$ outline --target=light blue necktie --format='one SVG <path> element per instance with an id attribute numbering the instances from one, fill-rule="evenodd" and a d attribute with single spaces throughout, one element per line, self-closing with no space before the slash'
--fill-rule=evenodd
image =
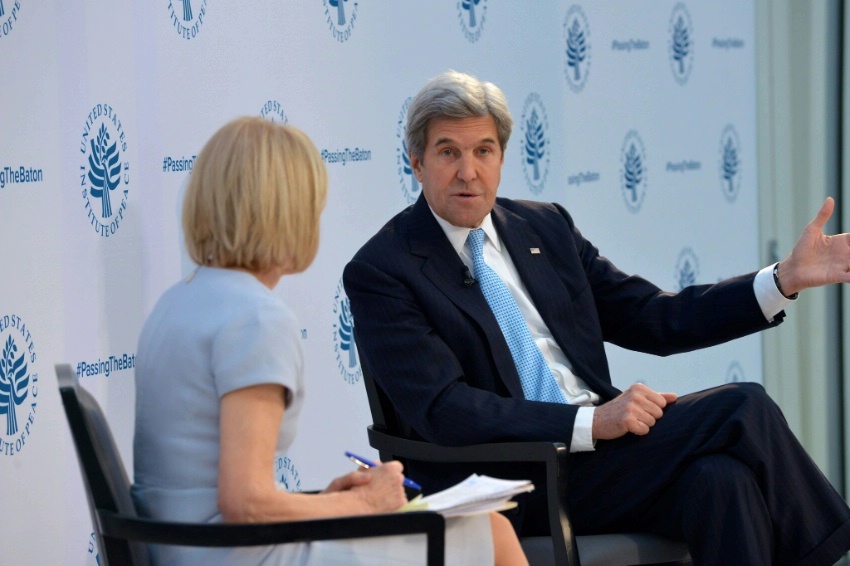
<path id="1" fill-rule="evenodd" d="M 526 399 L 546 402 L 565 403 L 566 401 L 532 336 L 516 302 L 505 284 L 500 278 L 484 261 L 483 252 L 484 231 L 480 228 L 470 231 L 467 241 L 472 251 L 474 274 L 489 305 L 504 335 L 517 370 L 523 390 Z"/>

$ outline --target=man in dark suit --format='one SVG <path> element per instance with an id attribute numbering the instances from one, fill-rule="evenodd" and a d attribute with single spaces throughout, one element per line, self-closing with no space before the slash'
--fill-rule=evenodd
<path id="1" fill-rule="evenodd" d="M 570 444 L 569 504 L 577 533 L 644 530 L 686 540 L 697 563 L 831 563 L 850 548 L 850 511 L 792 435 L 780 411 L 758 384 L 733 384 L 681 397 L 636 384 L 623 393 L 612 385 L 603 342 L 663 356 L 717 344 L 780 324 L 784 307 L 804 288 L 850 280 L 850 235 L 824 236 L 822 230 L 835 205 L 829 198 L 786 259 L 773 267 L 711 285 L 696 285 L 671 295 L 642 278 L 621 273 L 585 239 L 560 205 L 495 198 L 512 121 L 502 92 L 494 85 L 451 71 L 432 79 L 413 100 L 408 111 L 407 144 L 413 169 L 422 186 L 422 198 L 392 219 L 355 256 L 345 269 L 344 281 L 357 328 L 361 360 L 390 399 L 409 436 L 445 445 L 517 440 L 561 441 Z M 467 471 L 412 462 L 409 473 L 433 490 L 457 481 Z"/>

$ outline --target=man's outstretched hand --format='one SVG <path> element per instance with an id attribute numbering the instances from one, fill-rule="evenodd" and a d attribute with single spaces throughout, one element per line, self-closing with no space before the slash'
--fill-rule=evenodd
<path id="1" fill-rule="evenodd" d="M 618 438 L 630 432 L 637 435 L 646 435 L 655 424 L 663 415 L 663 409 L 670 403 L 674 402 L 677 397 L 675 393 L 658 393 L 643 384 L 637 383 L 614 399 L 595 408 L 592 427 L 592 436 L 594 440 L 608 440 Z"/>
<path id="2" fill-rule="evenodd" d="M 850 234 L 839 234 L 827 237 L 823 232 L 823 227 L 832 215 L 835 204 L 832 198 L 828 197 L 814 219 L 806 226 L 790 254 L 779 263 L 778 275 L 782 292 L 787 296 L 808 288 L 839 282 L 850 283 Z"/>

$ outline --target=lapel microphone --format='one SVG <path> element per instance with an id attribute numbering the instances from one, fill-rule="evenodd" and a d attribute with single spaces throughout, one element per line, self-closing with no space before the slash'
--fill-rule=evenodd
<path id="1" fill-rule="evenodd" d="M 469 267 L 464 267 L 464 278 L 463 282 L 466 287 L 470 287 L 477 282 L 470 271 Z"/>

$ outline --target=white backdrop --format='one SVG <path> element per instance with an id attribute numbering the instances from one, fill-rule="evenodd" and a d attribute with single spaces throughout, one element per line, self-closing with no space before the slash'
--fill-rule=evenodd
<path id="1" fill-rule="evenodd" d="M 352 468 L 342 451 L 370 454 L 364 427 L 371 422 L 357 358 L 349 352 L 351 322 L 340 280 L 347 259 L 390 217 L 419 196 L 403 157 L 403 125 L 410 98 L 428 78 L 452 67 L 494 82 L 505 91 L 516 122 L 504 168 L 500 195 L 560 202 L 571 211 L 583 233 L 623 270 L 639 273 L 672 291 L 689 282 L 709 282 L 757 268 L 754 9 L 752 2 L 706 0 L 696 1 L 494 2 L 490 0 L 371 1 L 345 0 L 222 2 L 203 0 L 37 2 L 33 0 L 0 0 L 0 239 L 0 355 L 0 469 L 3 564 L 93 564 L 96 556 L 82 485 L 55 383 L 53 364 L 68 361 L 105 407 L 128 468 L 132 472 L 133 368 L 138 330 L 161 292 L 192 269 L 182 249 L 179 222 L 180 199 L 195 156 L 208 137 L 227 120 L 245 113 L 291 123 L 308 132 L 328 162 L 330 188 L 319 255 L 307 273 L 283 279 L 277 291 L 300 317 L 308 367 L 308 395 L 299 436 L 289 456 L 274 463 L 278 480 L 290 489 L 314 489 Z M 655 388 L 683 393 L 733 380 L 761 381 L 760 340 L 752 337 L 705 351 L 664 360 L 610 348 L 611 369 L 618 387 L 640 380 Z"/>

